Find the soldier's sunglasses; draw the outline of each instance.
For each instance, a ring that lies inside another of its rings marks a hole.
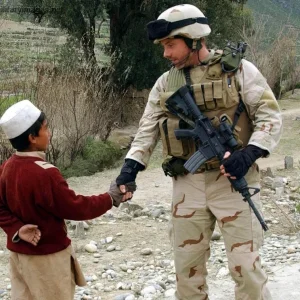
[[[163,19],[152,21],[147,24],[148,38],[151,40],[160,39],[169,35],[173,30],[196,23],[204,24],[208,24],[208,21],[206,17],[200,17],[198,18],[189,18],[173,22],[169,22]]]

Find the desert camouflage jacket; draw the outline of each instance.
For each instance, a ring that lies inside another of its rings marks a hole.
[[[243,59],[241,68],[235,75],[237,81],[240,88],[240,93],[245,104],[249,118],[253,121],[254,127],[254,131],[250,138],[249,143],[259,147],[271,153],[279,142],[282,130],[282,121],[280,109],[276,99],[266,80],[257,68],[249,61]],[[136,136],[126,157],[135,160],[139,162],[147,167],[151,155],[160,137],[159,120],[165,116],[165,114],[160,105],[160,94],[166,91],[169,70],[160,76],[151,90],[145,110],[139,124],[139,127]]]

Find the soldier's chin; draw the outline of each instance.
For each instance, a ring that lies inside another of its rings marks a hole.
[[[178,69],[183,69],[183,68],[191,66],[190,59],[190,55],[189,55],[180,61],[176,63],[171,64]]]
[[[184,62],[179,62],[175,64],[174,63],[172,64],[175,68],[180,69],[184,69],[182,68],[187,67],[187,62],[186,61]]]

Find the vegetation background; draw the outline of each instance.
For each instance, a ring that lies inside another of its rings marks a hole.
[[[30,99],[46,112],[53,134],[47,155],[49,160],[60,168],[66,177],[88,175],[120,163],[126,149],[120,149],[119,144],[111,142],[113,134],[120,127],[136,124],[141,116],[150,89],[159,75],[170,67],[163,58],[161,48],[148,41],[145,25],[168,7],[182,3],[177,0],[134,0],[129,1],[121,0],[114,1],[102,0],[50,0],[46,1],[26,0],[3,0],[0,4],[0,114],[13,103],[25,98]],[[300,0],[199,0],[184,1],[198,6],[208,17],[212,32],[207,41],[210,47],[222,49],[229,40],[235,43],[242,40],[248,43],[247,56],[262,72],[279,99],[289,90],[293,94],[295,89],[300,87],[300,43],[299,39],[300,25]],[[12,149],[5,139],[0,137],[0,162],[12,154]],[[123,138],[130,144],[131,136]]]

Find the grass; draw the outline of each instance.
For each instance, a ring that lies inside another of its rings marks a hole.
[[[94,138],[88,138],[83,149],[82,153],[78,156],[70,167],[66,168],[62,168],[62,173],[65,178],[83,176],[87,176],[92,175],[97,172],[102,171],[106,168],[116,165],[114,163],[119,161],[122,156],[124,151],[121,150],[118,146],[111,142],[107,141],[105,142],[93,139]]]
[[[2,99],[0,96],[0,115],[2,115],[7,108],[21,100],[25,99],[27,95],[21,94],[18,95],[10,95],[2,97]]]
[[[55,63],[60,60],[61,51],[64,46],[66,41],[66,37],[65,33],[55,28],[39,27],[33,24],[29,25],[25,23],[23,32],[19,29],[14,31],[2,31],[0,26],[0,81],[26,77],[30,73],[34,74],[36,64],[42,62],[51,63]],[[110,57],[106,56],[103,51],[103,45],[109,42],[109,27],[104,23],[101,28],[101,38],[96,38],[96,46],[95,51],[97,59],[100,65],[106,65],[110,62]]]
[[[267,21],[268,27],[272,36],[276,36],[281,28],[285,25],[291,25],[298,29],[299,31],[300,27],[300,20],[299,16],[300,12],[299,0],[288,0],[284,1],[272,0],[247,0],[246,6],[250,8],[253,12],[254,18],[258,18],[262,17]],[[298,43],[298,44],[300,48],[300,43]]]

